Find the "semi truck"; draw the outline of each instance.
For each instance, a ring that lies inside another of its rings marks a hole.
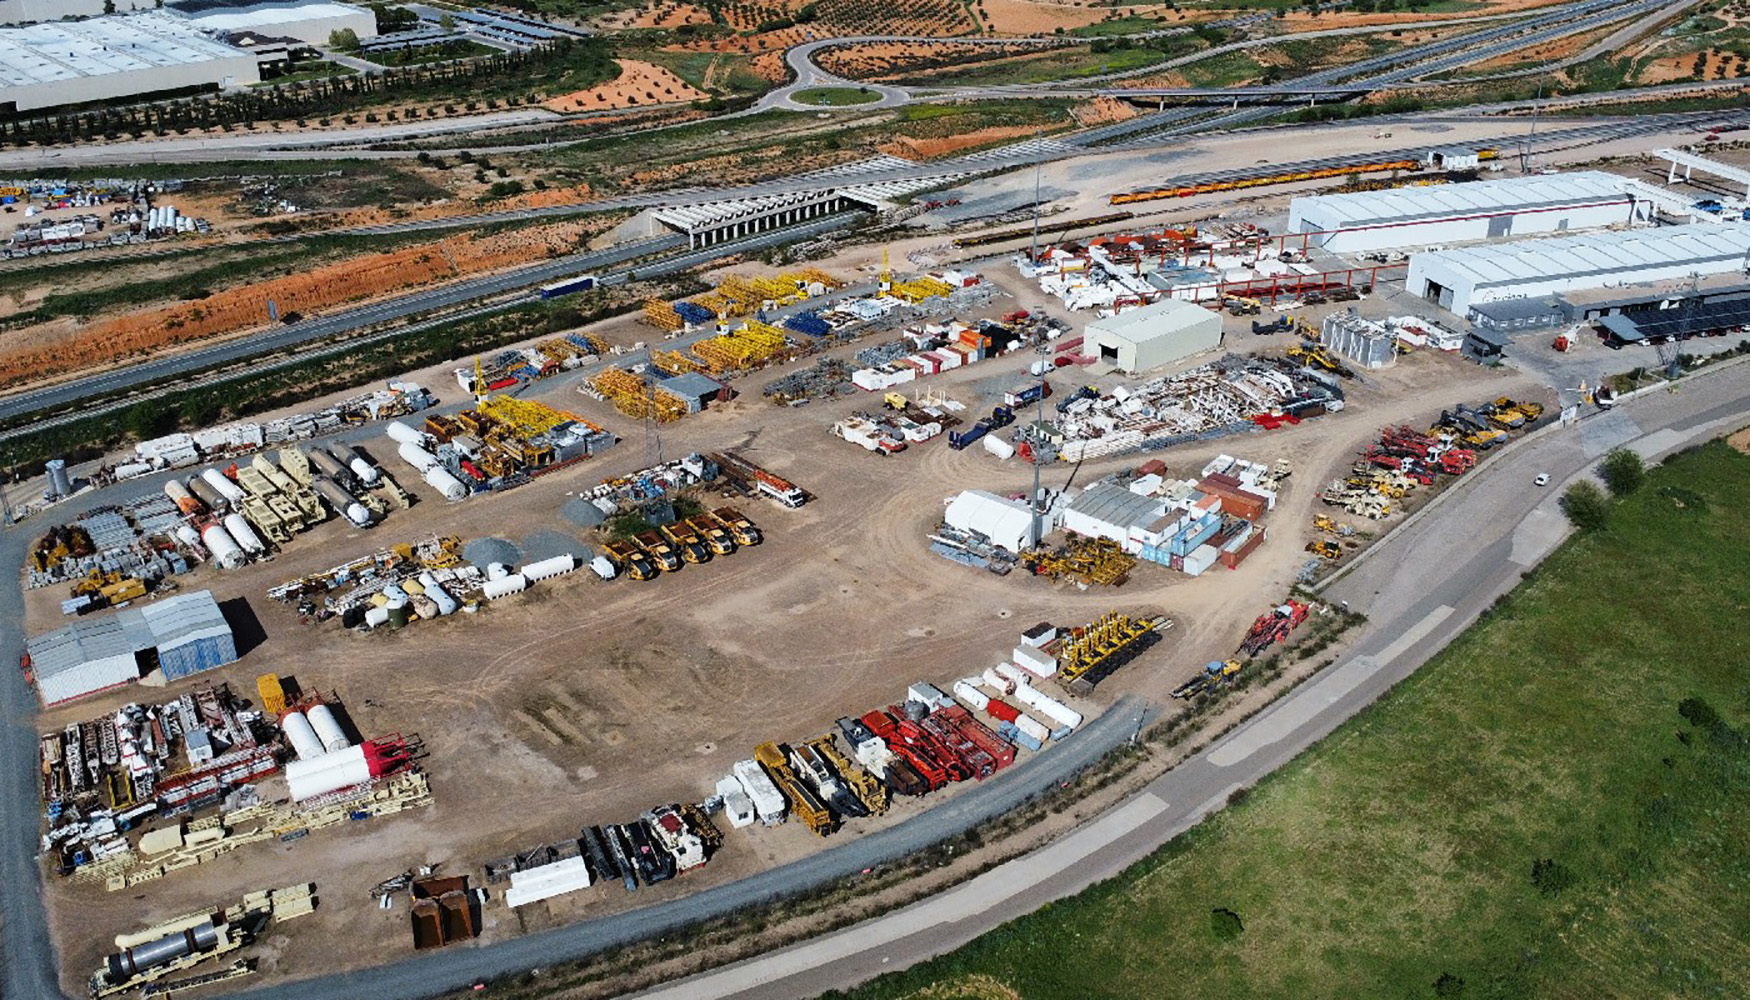
[[[799,509],[807,500],[806,494],[792,483],[733,453],[713,453],[705,457],[717,464],[724,476],[747,493],[765,496],[787,507]]]
[[[592,273],[574,276],[543,285],[539,288],[539,298],[548,299],[594,289],[598,283],[598,277]]]

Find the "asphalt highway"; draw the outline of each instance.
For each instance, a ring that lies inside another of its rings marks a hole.
[[[1487,468],[1478,468],[1425,516],[1382,538],[1365,564],[1326,589],[1325,599],[1345,602],[1370,616],[1348,656],[1299,685],[1289,696],[1134,795],[1051,844],[935,897],[810,941],[640,994],[638,1000],[800,1000],[902,969],[952,950],[1005,923],[1123,872],[1225,804],[1231,793],[1254,784],[1293,759],[1432,658],[1564,539],[1568,528],[1556,502],[1565,481],[1584,477],[1609,448],[1627,444],[1652,460],[1750,422],[1750,366],[1738,364],[1686,380],[1675,394],[1657,391],[1512,446]],[[1533,486],[1538,473],[1551,474],[1552,486]]]

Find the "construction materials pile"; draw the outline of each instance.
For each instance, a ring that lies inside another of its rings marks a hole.
[[[125,832],[156,816],[172,816],[213,805],[233,789],[278,770],[271,724],[257,711],[245,710],[226,684],[209,685],[162,704],[130,704],[96,719],[74,723],[40,738],[41,789],[49,825],[41,846],[57,873],[66,875],[130,850]]]
[[[508,884],[501,894],[512,909],[598,885],[618,883],[633,892],[642,884],[651,887],[704,866],[722,845],[723,835],[703,810],[692,804],[667,803],[655,806],[629,822],[592,825],[582,829],[578,838],[542,845],[484,864],[487,884]]]
[[[422,431],[399,421],[390,422],[385,431],[397,449],[397,455],[452,503],[475,493],[515,488],[535,476],[605,451],[618,441],[612,434],[576,415],[537,402],[502,396],[480,399],[475,408],[447,417],[427,417]]]
[[[1506,397],[1477,408],[1461,405],[1443,414],[1426,434],[1405,426],[1384,428],[1378,442],[1364,451],[1347,478],[1332,481],[1319,496],[1323,502],[1371,519],[1381,519],[1392,513],[1392,502],[1403,498],[1419,487],[1435,487],[1443,478],[1456,478],[1475,466],[1478,451],[1507,440],[1509,430],[1523,429],[1542,415],[1542,407],[1534,403],[1518,403]]]
[[[1105,538],[1092,538],[1077,535],[1070,538],[1063,544],[1053,548],[1042,547],[1028,550],[1020,554],[1021,561],[1033,575],[1047,577],[1055,581],[1066,578],[1076,579],[1088,585],[1119,586],[1127,579],[1129,571],[1135,567],[1137,559],[1123,551],[1115,541]]]
[[[156,924],[142,931],[115,936],[116,953],[108,954],[88,980],[88,994],[93,1000],[138,990],[145,996],[168,996],[254,974],[255,962],[239,959],[225,969],[174,981],[161,980],[237,950],[259,939],[269,927],[314,912],[316,906],[315,883],[305,883],[277,889],[251,892],[236,905],[209,908]]]
[[[31,589],[65,583],[74,584],[72,600],[63,604],[63,613],[86,613],[130,598],[124,596],[92,594],[86,582],[96,579],[100,588],[130,580],[139,582],[142,592],[154,588],[171,576],[189,571],[190,560],[178,552],[176,529],[185,523],[182,513],[163,496],[141,498],[122,506],[107,505],[86,511],[67,524],[51,526],[33,545],[27,559],[25,586]],[[130,592],[135,588],[130,583],[121,589]]]
[[[762,391],[763,396],[776,404],[793,406],[802,405],[815,399],[827,399],[850,394],[856,390],[851,381],[853,369],[847,361],[837,358],[821,358],[811,367],[798,370],[766,384]]]
[[[686,301],[670,304],[653,299],[645,301],[644,320],[656,328],[672,332],[717,319],[742,317],[772,311],[825,295],[840,286],[838,280],[817,268],[808,267],[772,276],[749,277],[737,274],[728,275],[712,291]]]
[[[557,374],[597,360],[609,351],[607,343],[598,337],[580,331],[543,341],[530,348],[504,350],[487,359],[477,359],[476,364],[458,367],[452,372],[463,392],[473,395],[512,388]]]
[[[372,420],[389,419],[424,410],[436,402],[429,392],[414,382],[392,381],[383,388],[352,397],[324,409],[263,422],[238,422],[193,432],[173,434],[138,443],[135,447],[135,459],[115,466],[110,473],[117,479],[128,479],[166,468],[179,468],[223,457],[235,457],[278,444],[300,441]]]
[[[1258,415],[1297,421],[1344,408],[1342,389],[1285,362],[1228,355],[1216,362],[1147,382],[1133,389],[1121,387],[1096,398],[1078,400],[1059,417],[1058,427],[1064,440],[1060,455],[1066,462],[1164,447],[1253,427]]]

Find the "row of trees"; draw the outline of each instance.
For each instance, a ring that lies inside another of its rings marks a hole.
[[[474,60],[385,69],[381,74],[332,77],[222,94],[121,107],[106,107],[0,122],[0,146],[69,144],[93,139],[180,133],[193,129],[251,127],[256,123],[326,117],[394,101],[429,100],[460,95],[475,97],[485,90],[515,87],[520,92],[543,80],[598,82],[613,76],[613,50],[606,40],[565,38],[527,51],[500,53]]]

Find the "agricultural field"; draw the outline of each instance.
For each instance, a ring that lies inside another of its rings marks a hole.
[[[1697,80],[1733,79],[1750,75],[1750,4],[1733,0],[1713,0],[1694,9],[1691,15],[1674,24],[1669,30],[1650,35],[1617,54],[1630,63],[1627,78],[1637,84],[1656,84]]]
[[[1750,455],[1718,441],[1674,458],[1612,512],[1608,531],[1573,538],[1460,639],[1385,698],[1246,796],[1123,876],[1015,922],[953,954],[851,992],[853,1000],[1010,996],[1036,998],[1158,995],[1163,981],[1181,996],[1518,997],[1737,996],[1750,987],[1750,899],[1740,889],[1750,872],[1742,832],[1750,818],[1750,721],[1739,638],[1717,623],[1736,614],[1750,585],[1750,515],[1738,500],[1750,486]],[[1065,928],[1076,928],[1074,948],[1063,948]]]
[[[948,61],[874,78],[899,84],[971,86],[1040,83],[1134,71],[1197,52],[1210,45],[1202,38],[1191,34],[1155,38],[1146,43],[1134,43],[1127,39],[1101,40],[1039,52],[986,58],[974,62]]]

